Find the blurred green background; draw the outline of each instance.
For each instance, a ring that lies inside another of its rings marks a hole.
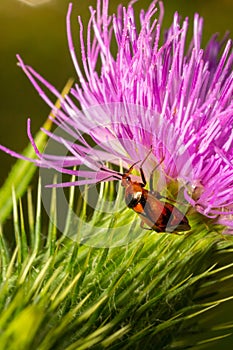
[[[65,18],[69,0],[52,0],[40,6],[29,6],[17,0],[0,0],[0,60],[1,94],[0,143],[17,151],[21,152],[28,143],[26,128],[26,121],[29,116],[32,120],[32,132],[35,133],[44,122],[50,110],[40,98],[23,73],[17,66],[15,54],[19,53],[25,61],[60,90],[66,83],[69,77],[76,77],[67,47]],[[189,16],[191,24],[195,11],[204,17],[204,35],[203,39],[204,45],[211,35],[218,31],[221,38],[227,30],[233,33],[233,0],[198,0],[194,1],[182,0],[164,0],[165,10],[165,16],[164,27],[168,27],[171,22],[174,11],[178,10],[182,17]],[[73,0],[74,8],[72,17],[73,23],[78,13],[82,16],[84,23],[89,19],[89,5],[95,6],[96,1]],[[15,160],[1,152],[0,179],[1,186]],[[228,311],[229,306],[216,309],[216,318],[231,320],[233,307]],[[233,337],[219,342],[215,345],[208,345],[202,348],[217,349],[221,348],[232,349]],[[135,7],[138,9],[142,7],[146,8],[150,2],[149,0],[139,0]],[[120,1],[110,0],[110,13],[115,10]],[[78,25],[72,34],[78,36]],[[129,1],[121,1],[125,5]]]

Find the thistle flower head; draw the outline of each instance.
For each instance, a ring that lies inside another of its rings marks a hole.
[[[53,121],[60,131],[52,133],[45,130],[50,139],[64,146],[64,154],[51,154],[49,148],[42,154],[38,151],[30,133],[30,120],[28,124],[28,134],[38,157],[34,164],[44,168],[52,168],[61,172],[77,176],[76,181],[60,184],[66,186],[88,184],[115,179],[104,170],[107,162],[117,165],[121,163],[127,168],[134,163],[146,158],[151,149],[151,154],[142,166],[147,179],[157,164],[160,164],[160,174],[156,190],[160,190],[171,182],[176,182],[190,205],[203,215],[215,219],[217,223],[233,228],[233,128],[233,105],[232,101],[233,81],[232,66],[233,62],[232,41],[225,39],[219,42],[215,34],[204,49],[201,43],[203,21],[197,13],[194,18],[192,41],[187,43],[188,18],[181,20],[178,13],[174,14],[173,22],[163,38],[161,31],[163,12],[162,2],[153,1],[148,9],[140,12],[140,25],[136,26],[136,18],[132,0],[127,8],[120,5],[116,14],[109,16],[108,11],[108,0],[97,0],[97,9],[90,8],[90,18],[85,35],[81,18],[77,17],[80,31],[81,62],[76,57],[70,26],[72,5],[69,6],[67,17],[67,29],[69,49],[78,77],[78,82],[64,99],[55,88],[18,57],[20,66],[26,74],[40,95],[51,108],[56,117]],[[45,87],[61,100],[62,107],[58,109],[45,93]],[[23,157],[5,148],[0,147],[14,156]],[[90,143],[90,137],[94,142]]]

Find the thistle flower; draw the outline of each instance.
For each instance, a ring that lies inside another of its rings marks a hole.
[[[72,5],[70,4],[67,16],[67,29],[69,49],[77,74],[79,82],[65,98],[48,82],[18,57],[19,64],[45,102],[49,105],[56,117],[53,121],[61,133],[44,131],[51,139],[64,147],[65,154],[51,154],[49,146],[43,154],[37,149],[30,131],[30,119],[28,123],[28,135],[37,156],[36,160],[26,158],[2,146],[2,150],[16,157],[33,161],[38,167],[55,169],[60,172],[77,176],[77,181],[59,184],[57,186],[81,185],[114,180],[103,170],[108,162],[119,165],[121,160],[126,167],[145,158],[151,148],[151,154],[143,166],[147,179],[156,165],[160,164],[160,177],[158,183],[158,190],[168,187],[170,182],[175,182],[182,191],[189,204],[202,214],[229,228],[228,233],[233,226],[232,216],[233,212],[233,132],[232,128],[233,114],[233,105],[232,101],[233,81],[232,65],[233,61],[232,42],[226,38],[220,43],[215,34],[204,49],[201,46],[203,21],[197,13],[194,18],[193,37],[186,51],[186,39],[189,22],[187,17],[182,23],[177,12],[161,43],[161,28],[163,16],[163,4],[154,0],[148,9],[140,12],[140,27],[137,28],[132,0],[127,8],[120,5],[116,14],[108,16],[108,0],[97,0],[97,11],[90,7],[90,18],[87,29],[87,41],[84,43],[83,24],[78,16],[82,64],[78,63],[72,37],[70,24]],[[57,109],[45,92],[46,88],[61,100],[62,109]],[[94,141],[95,147],[87,141],[87,135]]]

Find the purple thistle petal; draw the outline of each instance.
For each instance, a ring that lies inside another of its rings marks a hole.
[[[27,131],[28,137],[31,143],[31,145],[32,145],[36,155],[37,155],[39,159],[43,156],[42,155],[38,149],[35,143],[31,133],[31,122],[30,118],[28,118],[27,123]]]
[[[24,160],[32,162],[34,162],[36,165],[37,161],[36,159],[31,159],[33,158],[26,157],[16,152],[15,152],[8,148],[1,145],[0,146],[0,150],[1,150],[6,153],[12,156],[13,157]]]
[[[78,17],[80,47],[82,61],[78,63],[71,31],[72,4],[69,5],[66,19],[68,44],[72,60],[77,73],[78,82],[70,92],[69,96],[62,97],[54,87],[18,57],[19,64],[41,97],[49,105],[56,117],[53,121],[60,131],[53,133],[43,130],[48,135],[50,140],[63,147],[65,154],[55,154],[48,147],[42,155],[37,148],[30,132],[30,120],[28,124],[28,136],[39,160],[33,160],[37,166],[54,168],[61,172],[83,178],[76,181],[51,186],[61,187],[94,183],[99,181],[99,170],[107,162],[117,165],[123,160],[124,167],[144,159],[152,147],[150,158],[143,166],[147,179],[155,166],[163,160],[161,167],[163,175],[168,183],[173,179],[184,189],[184,195],[187,200],[196,210],[209,217],[215,217],[217,222],[232,226],[233,200],[233,101],[233,75],[232,70],[233,62],[232,41],[225,37],[220,43],[217,39],[217,35],[212,36],[205,49],[202,46],[203,19],[196,13],[194,17],[193,37],[186,52],[187,36],[189,22],[187,17],[182,23],[178,13],[174,14],[173,21],[161,45],[161,28],[164,11],[162,2],[153,1],[147,11],[140,11],[140,27],[137,26],[133,6],[135,1],[131,1],[127,8],[119,5],[117,13],[112,16],[108,16],[108,0],[97,0],[97,9],[90,8],[90,17],[87,28],[86,43],[82,19]],[[45,93],[44,88],[48,89],[62,104],[58,110]],[[0,145],[0,149],[18,158],[26,158]],[[103,174],[101,181],[112,181],[112,178]],[[95,147],[91,146],[87,140],[87,135],[93,140]],[[116,56],[112,52],[112,45],[118,46]],[[101,63],[101,69],[97,70],[97,64]],[[74,165],[81,169],[73,170]]]

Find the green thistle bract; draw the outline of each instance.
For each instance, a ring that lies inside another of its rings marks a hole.
[[[145,237],[134,242],[127,246],[112,248],[93,248],[81,245],[64,237],[56,238],[56,188],[52,199],[50,216],[54,223],[50,222],[45,242],[41,240],[41,189],[39,185],[36,219],[30,214],[31,239],[28,244],[24,226],[25,217],[14,199],[14,225],[16,240],[16,249],[10,254],[2,234],[0,236],[1,262],[0,307],[1,349],[38,349],[42,350],[55,349],[146,349],[182,348],[211,340],[210,337],[220,337],[227,335],[233,325],[229,324],[220,325],[216,319],[203,323],[206,311],[208,317],[215,315],[214,308],[232,298],[223,291],[232,281],[233,264],[227,261],[231,259],[232,241],[222,241],[218,233],[213,231],[208,233],[199,219],[192,223],[196,230],[196,234],[186,237],[168,234],[161,235],[148,233]],[[28,200],[28,214],[33,212],[30,194]],[[72,224],[67,217],[67,229]],[[70,207],[73,199],[72,188],[70,198]]]

